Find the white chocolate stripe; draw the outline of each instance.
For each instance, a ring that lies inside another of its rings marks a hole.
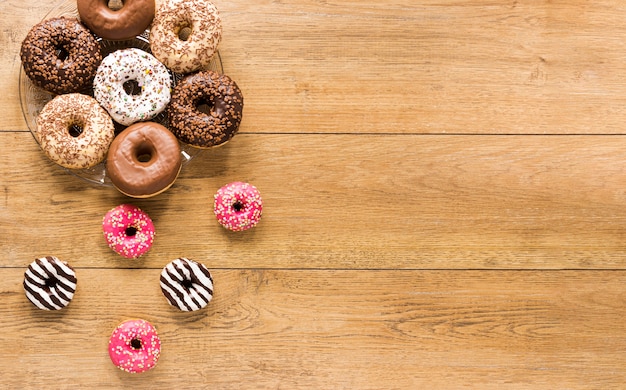
[[[172,278],[172,275],[168,273],[166,279],[168,282],[170,289],[173,289],[177,297],[177,301],[183,304],[178,306],[181,310],[188,311],[194,311],[199,309],[203,307],[198,301],[194,300],[192,295],[193,289],[186,289],[181,283],[183,279],[177,280]]]
[[[30,264],[24,275],[24,280],[23,285],[27,298],[37,307],[43,310],[57,310],[66,306],[72,300],[76,287],[76,278],[73,269],[56,258],[51,256],[43,258],[37,259]]]
[[[205,266],[185,258],[180,258],[171,262],[165,266],[161,274],[160,282],[163,293],[170,304],[178,308],[183,311],[193,311],[198,310],[206,306],[212,298],[213,292],[213,282],[209,272]]]

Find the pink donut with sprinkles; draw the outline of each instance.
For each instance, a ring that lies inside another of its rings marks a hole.
[[[161,350],[161,342],[156,330],[149,322],[141,319],[135,319],[126,321],[117,326],[113,332],[109,340],[109,356],[114,365],[124,371],[131,373],[140,373],[154,368],[160,356]]]
[[[155,229],[152,221],[147,214],[137,207],[129,204],[122,204],[110,210],[103,219],[103,230],[104,236],[110,248],[120,255],[126,258],[135,259],[146,253],[151,247],[154,239]]]
[[[214,212],[220,224],[227,229],[234,231],[241,231],[249,229],[257,225],[262,214],[262,200],[259,192],[256,187],[248,183],[240,182],[234,182],[221,187],[215,195]]]

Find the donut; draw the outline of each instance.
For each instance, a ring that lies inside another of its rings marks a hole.
[[[150,122],[141,122],[130,126],[120,133],[111,143],[106,164],[106,169],[111,182],[119,191],[128,196],[138,198],[144,198],[156,195],[168,189],[175,181],[182,167],[182,162],[180,146],[175,136],[166,128],[158,123]]]
[[[30,302],[38,308],[44,310],[59,310],[67,306],[73,298],[76,288],[77,280],[74,269],[65,262],[53,256],[48,256],[37,259],[29,265],[24,275],[23,287],[26,295]]]
[[[155,231],[153,223],[149,216],[138,207],[128,204],[122,204],[108,211],[103,218],[103,231],[106,242],[111,249],[120,255],[126,258],[135,259],[146,253],[151,247],[154,239]]]
[[[20,54],[24,72],[34,85],[54,94],[61,94],[81,91],[90,87],[102,58],[99,44],[89,30],[75,18],[60,17],[45,20],[35,25],[27,34],[21,45]]]
[[[108,348],[110,359],[115,366],[124,371],[130,373],[139,373],[147,371],[155,367],[161,354],[161,341],[154,326],[147,321],[142,319],[134,319],[125,321],[118,325],[113,331],[109,340]]]
[[[208,148],[221,145],[230,140],[238,130],[242,119],[243,103],[243,95],[235,82],[227,76],[211,71],[203,71],[185,77],[175,86],[167,112],[171,130],[182,142],[198,148]],[[203,105],[209,107],[209,113],[200,110]]]
[[[42,149],[49,159],[63,167],[75,169],[92,167],[104,160],[108,149],[114,138],[114,125],[110,117],[93,97],[77,93],[58,95],[45,104],[36,120],[37,124],[34,134]]]
[[[207,67],[216,52],[222,36],[222,25],[220,15],[215,5],[210,0],[164,0],[157,11],[150,32],[150,44],[151,50],[155,57],[175,73],[190,73]]]
[[[228,230],[237,231],[241,231],[249,229],[257,225],[262,214],[262,200],[259,192],[257,188],[249,183],[239,182],[233,182],[220,188],[215,195],[214,212],[219,223]]]
[[[164,267],[160,276],[160,284],[162,292],[170,305],[175,307],[182,311],[195,311],[204,308],[211,300],[213,296],[213,280],[209,271],[204,265],[183,257],[173,260]]]
[[[170,101],[171,77],[166,67],[150,54],[137,48],[128,48],[115,51],[106,56],[97,69],[93,84],[95,98],[108,112],[115,121],[123,125],[127,126],[138,121],[145,121],[153,118],[163,111]],[[135,82],[137,86],[137,93],[133,90]],[[127,92],[125,87],[131,89],[131,92]]]
[[[129,0],[119,1],[123,5],[118,9],[113,9],[109,8],[109,0],[77,0],[77,8],[81,19],[86,26],[97,35],[108,40],[124,40],[133,38],[146,30],[154,18],[155,10],[155,0]]]

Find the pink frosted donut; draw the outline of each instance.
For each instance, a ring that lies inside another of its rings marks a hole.
[[[215,195],[214,212],[220,224],[227,229],[234,231],[242,231],[254,227],[258,222],[262,213],[262,200],[259,192],[256,187],[248,183],[240,182],[234,182],[221,187]]]
[[[124,321],[114,330],[109,340],[109,356],[114,365],[124,371],[131,373],[140,373],[154,368],[160,356],[161,350],[161,342],[155,328],[147,321],[140,319]]]
[[[103,230],[104,236],[110,248],[121,256],[134,259],[139,257],[148,251],[151,247],[153,242],[155,231],[152,221],[148,215],[136,206],[126,204],[122,204],[110,210],[103,219]]]

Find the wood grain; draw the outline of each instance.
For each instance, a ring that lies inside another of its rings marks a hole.
[[[220,49],[225,71],[238,82],[247,100],[241,131],[271,133],[382,133],[545,134],[622,134],[626,115],[625,51],[622,41],[626,8],[618,2],[608,0],[595,2],[592,7],[581,1],[561,5],[539,2],[499,1],[390,1],[384,3],[369,1],[256,1],[250,2],[216,2],[224,19],[224,36]],[[32,24],[44,16],[56,1],[46,0],[33,7],[28,3],[12,1],[2,7],[7,20],[0,39],[0,45],[7,54],[7,66],[0,70],[0,90],[9,92],[0,96],[0,104],[7,113],[0,118],[0,129],[23,130],[25,125],[21,116],[15,87],[20,66],[18,52],[21,41]]]
[[[240,133],[227,146],[202,153],[185,167],[172,189],[146,200],[129,199],[113,189],[91,186],[46,160],[22,119],[18,93],[19,47],[29,28],[47,14],[58,0],[3,0],[0,9],[0,271],[0,388],[432,389],[622,389],[626,380],[625,360],[626,256],[626,151],[625,5],[611,0],[566,2],[431,0],[419,1],[293,0],[215,1],[225,22],[220,52],[225,72],[237,81],[247,99]],[[54,314],[37,310],[27,301],[22,290],[23,270],[37,256],[56,255],[75,266],[80,283],[70,307]],[[139,316],[154,323],[163,339],[163,355],[155,371],[128,376],[108,362],[107,339],[118,322]],[[184,314],[166,305],[157,281],[162,266],[180,255],[204,262],[213,272],[217,294],[205,311]],[[104,212],[125,201],[147,210],[157,226],[155,245],[147,255],[136,261],[124,260],[107,248],[100,230]],[[219,186],[235,180],[252,181],[264,198],[264,216],[256,229],[233,234],[220,227],[212,214],[212,198]]]
[[[128,200],[111,188],[93,188],[46,160],[29,133],[1,133],[0,142],[14,152],[0,156],[0,175],[3,179],[4,203],[0,211],[0,225],[7,240],[0,249],[5,265],[23,266],[39,255],[55,254],[86,267],[157,267],[179,256],[203,258],[217,267],[256,268],[396,268],[417,269],[510,268],[521,269],[552,268],[624,268],[626,214],[623,207],[626,196],[624,190],[626,137],[617,136],[412,136],[238,135],[227,146],[201,154],[187,166],[173,187],[163,195],[146,200]],[[155,221],[157,234],[153,251],[137,262],[124,261],[108,249],[101,235],[101,220],[106,211],[120,203],[130,201],[145,209]],[[257,184],[265,201],[264,216],[256,229],[240,234],[229,233],[218,225],[212,213],[212,196],[222,184],[239,179]],[[36,186],[24,177],[38,178]]]
[[[4,269],[0,271],[0,291],[3,297],[0,372],[4,386],[11,388],[40,388],[52,383],[60,387],[87,382],[94,388],[140,386],[154,388],[279,388],[370,389],[447,388],[518,389],[559,387],[579,389],[584,382],[603,388],[618,388],[626,379],[625,361],[622,352],[626,346],[624,272],[425,271],[388,271],[214,270],[215,297],[206,310],[198,314],[182,313],[168,306],[158,287],[158,270],[77,269],[78,287],[75,298],[65,311],[50,314],[33,308],[23,295],[20,284],[23,270]],[[163,355],[155,370],[135,377],[120,372],[109,363],[106,351],[108,336],[117,323],[131,317],[144,317],[155,324],[163,342]]]

